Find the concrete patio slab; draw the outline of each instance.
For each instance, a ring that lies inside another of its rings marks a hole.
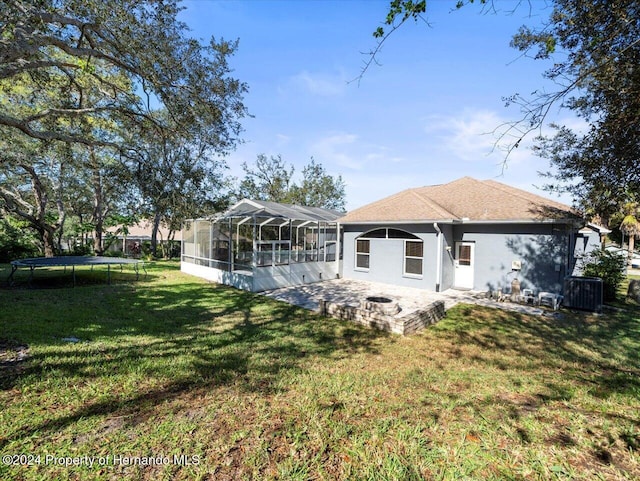
[[[403,315],[425,308],[434,302],[440,300],[445,302],[445,309],[449,309],[459,303],[467,303],[535,315],[540,315],[547,311],[535,306],[505,302],[500,302],[487,298],[485,292],[473,291],[463,291],[450,289],[439,293],[426,291],[421,289],[402,287],[387,284],[347,279],[336,279],[321,282],[266,291],[261,294],[314,311],[319,310],[319,301],[324,300],[350,306],[359,306],[361,301],[370,296],[383,297],[388,297],[399,304]]]

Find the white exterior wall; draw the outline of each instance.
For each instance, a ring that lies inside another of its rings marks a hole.
[[[317,262],[295,263],[288,265],[255,268],[253,275],[249,273],[243,274],[195,264],[182,261],[180,271],[221,284],[228,285],[252,292],[258,292],[283,287],[312,283],[337,278],[339,271],[339,262]]]
[[[224,270],[182,261],[181,264],[181,271],[185,273],[209,280],[210,281],[221,284],[228,285],[249,291],[253,291],[253,277],[249,274],[243,274]]]

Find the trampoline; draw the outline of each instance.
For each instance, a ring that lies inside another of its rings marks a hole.
[[[123,265],[133,265],[137,281],[139,278],[139,266],[141,266],[146,276],[147,272],[142,260],[136,259],[93,256],[58,256],[56,257],[49,257],[29,258],[11,261],[12,270],[7,280],[11,287],[13,284],[13,278],[16,271],[22,267],[30,269],[29,286],[33,278],[34,270],[38,267],[65,267],[65,273],[68,266],[72,268],[73,282],[74,288],[76,285],[75,266],[90,266],[107,265],[107,283],[111,284],[111,266],[115,265],[119,265],[121,271]]]

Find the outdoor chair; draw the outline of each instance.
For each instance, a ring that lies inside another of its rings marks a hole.
[[[547,305],[557,311],[562,301],[564,296],[549,292],[540,292],[538,296],[538,304],[539,306],[543,305]]]
[[[532,289],[522,289],[521,294],[518,299],[519,301],[524,303],[527,304],[534,304],[535,300],[535,298],[534,293]]]

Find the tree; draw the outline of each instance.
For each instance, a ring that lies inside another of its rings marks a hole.
[[[63,198],[63,186],[66,170],[71,161],[67,151],[47,144],[43,144],[23,135],[9,135],[5,128],[0,130],[0,211],[26,221],[30,227],[36,231],[41,241],[43,250],[46,256],[53,256],[58,250],[56,243],[56,233],[62,229],[65,217]]]
[[[553,137],[539,137],[535,150],[540,156],[549,160],[553,170],[545,174],[554,181],[547,188],[568,192],[595,214],[607,218],[625,203],[629,192],[637,195],[640,191],[640,114],[640,2],[631,0],[613,2],[602,0],[556,0],[548,25],[537,31],[523,26],[513,40],[513,46],[525,52],[535,51],[534,58],[552,58],[556,53],[565,57],[544,74],[561,87],[556,93],[540,95],[533,103],[524,101],[523,106],[532,111],[528,120],[531,125],[541,124],[552,102],[562,101],[562,105],[584,119],[589,126],[586,132],[576,132],[564,126],[555,125],[556,133]]]
[[[71,186],[83,192],[88,189],[91,193],[90,221],[94,228],[94,251],[100,255],[103,250],[102,237],[104,220],[109,210],[110,201],[109,194],[122,183],[118,174],[122,171],[113,164],[119,164],[118,159],[103,146],[68,142],[45,141],[30,137],[22,132],[3,127],[0,131],[0,141],[3,145],[4,158],[0,166],[0,175],[4,173],[4,204],[15,214],[27,220],[40,233],[46,257],[53,255],[59,248],[67,212],[67,203],[73,200]],[[72,89],[68,89],[69,80],[64,74],[47,75],[48,88],[46,92],[39,92],[27,74],[16,75],[12,80],[0,80],[0,108],[20,115],[29,112],[46,111],[51,103],[72,104],[77,101],[82,108],[97,105],[101,102],[101,87],[92,76],[79,73],[74,80]],[[111,119],[79,117],[67,120],[65,126],[89,138],[114,139],[118,134],[119,125]],[[22,208],[31,202],[33,208],[17,210],[16,195],[20,190],[20,177],[16,177],[17,169],[31,178],[32,202],[22,196]],[[102,76],[113,84],[125,85],[127,81],[122,79],[117,73],[113,76],[104,71]],[[52,219],[53,204],[57,210],[57,220],[46,225],[46,219]],[[28,217],[35,211],[37,221]],[[8,195],[9,190],[14,193],[13,197]],[[11,179],[18,184],[12,186]]]
[[[635,251],[635,239],[640,233],[640,204],[631,198],[622,207],[621,213],[623,218],[620,224],[620,229],[624,234],[628,236],[628,252],[627,261],[630,266],[631,264],[633,255]]]
[[[157,236],[161,223],[173,232],[180,229],[184,220],[216,213],[228,206],[227,185],[222,172],[225,166],[224,161],[216,155],[217,144],[204,132],[196,126],[178,134],[176,130],[160,131],[155,135],[139,139],[145,147],[132,165],[132,175],[140,195],[140,202],[136,210],[136,215],[149,218],[152,222],[151,250],[153,255],[157,255]],[[169,115],[164,110],[153,114],[159,118]]]
[[[46,255],[54,255],[53,235],[62,233],[68,203],[85,208],[90,197],[91,211],[78,213],[81,226],[93,225],[94,251],[101,253],[103,248],[102,236],[104,225],[130,181],[130,166],[143,156],[141,138],[166,138],[172,136],[190,140],[194,130],[207,140],[207,151],[223,155],[235,147],[241,128],[239,120],[247,113],[241,101],[247,85],[229,76],[228,58],[234,53],[237,43],[212,38],[207,45],[188,37],[186,25],[176,19],[181,9],[177,0],[69,0],[49,1],[0,0],[0,143],[10,147],[0,154],[0,181],[4,189],[0,207],[27,215],[30,225],[41,233]],[[65,182],[80,189],[82,202],[64,197]],[[44,171],[42,156],[31,156],[32,151],[47,152],[48,171]],[[161,116],[153,115],[158,106],[163,106],[168,114]],[[156,167],[148,162],[145,169],[149,173]],[[59,211],[56,221],[54,207]]]
[[[236,43],[212,38],[207,46],[186,36],[187,26],[176,19],[180,9],[176,0],[61,0],[54,2],[43,0],[3,0],[0,24],[0,80],[30,80],[23,99],[28,104],[28,95],[45,98],[61,75],[67,79],[66,90],[70,93],[59,101],[51,99],[44,108],[33,110],[0,110],[0,124],[16,129],[33,138],[91,145],[108,145],[125,150],[121,139],[96,136],[78,130],[74,120],[126,120],[132,123],[150,119],[151,104],[165,105],[174,121],[173,126],[200,124],[207,127],[223,151],[232,148],[240,131],[239,119],[246,114],[241,98],[247,86],[228,76],[227,58],[235,51]],[[85,76],[100,85],[101,99],[89,105],[84,105],[78,87]],[[113,82],[113,75],[119,75],[125,82]]]
[[[239,186],[239,190],[238,197],[277,202],[291,202],[291,180],[294,173],[294,169],[293,165],[287,166],[280,155],[268,157],[264,154],[259,154],[256,159],[254,166],[249,166],[245,161],[242,165],[245,175]]]
[[[345,184],[341,176],[334,177],[328,174],[322,165],[317,163],[312,158],[310,163],[304,167],[302,172],[303,176],[302,182],[300,186],[294,186],[292,190],[292,197],[295,203],[308,206],[314,206],[341,211],[345,211]]]
[[[242,164],[245,175],[239,186],[237,197],[325,208],[339,210],[344,210],[345,202],[345,185],[341,176],[334,177],[327,173],[324,167],[313,159],[302,169],[302,181],[299,185],[293,181],[295,169],[292,165],[287,165],[282,159],[280,155],[268,157],[259,153],[254,166],[249,166],[246,162]]]
[[[554,59],[553,67],[543,74],[558,87],[550,91],[539,90],[530,98],[517,94],[506,98],[508,104],[520,105],[522,117],[504,126],[502,140],[513,139],[507,146],[507,156],[528,136],[541,130],[553,105],[570,110],[585,120],[589,126],[585,133],[575,132],[565,126],[554,125],[556,136],[537,138],[536,153],[550,161],[552,170],[543,174],[552,179],[547,189],[570,192],[580,206],[586,206],[589,213],[606,218],[619,209],[625,201],[627,192],[640,193],[640,142],[638,138],[640,129],[640,4],[637,0],[554,0],[551,14],[547,22],[538,29],[524,26],[513,36],[511,45],[533,59]],[[426,1],[392,0],[384,26],[373,32],[378,41],[362,73],[374,62],[381,46],[394,31],[409,20],[423,19],[427,6]],[[496,10],[493,1],[479,0],[483,10]],[[474,0],[451,2],[456,9],[474,2]]]

